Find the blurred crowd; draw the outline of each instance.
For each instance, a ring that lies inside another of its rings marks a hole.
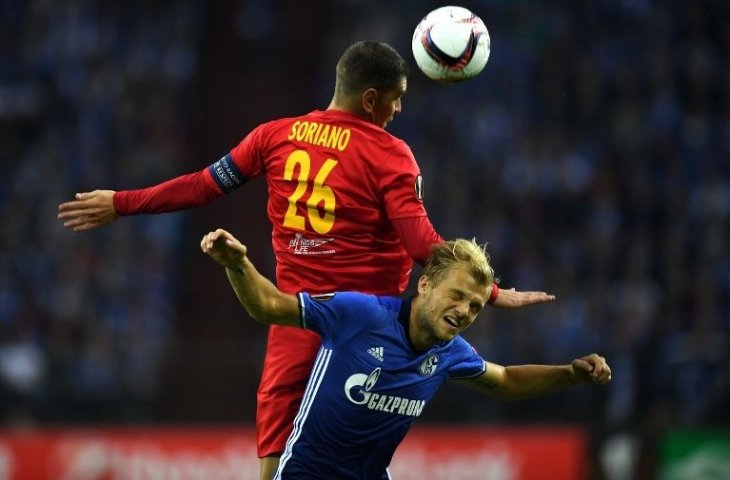
[[[390,41],[410,63],[413,70],[401,117],[388,128],[410,144],[423,170],[427,208],[437,229],[446,236],[474,236],[486,242],[504,288],[550,291],[559,297],[555,303],[518,311],[488,310],[466,335],[487,359],[500,363],[561,363],[593,350],[606,355],[615,377],[608,389],[587,388],[531,403],[500,405],[451,388],[436,399],[427,416],[437,421],[580,421],[601,432],[639,430],[646,434],[677,425],[730,425],[730,90],[730,4],[721,0],[634,0],[577,2],[484,1],[460,2],[482,16],[492,36],[492,55],[479,78],[450,87],[427,80],[410,59],[410,36],[416,23],[436,2],[338,0],[299,10],[329,25],[320,37],[321,63],[302,75],[313,85],[309,109],[325,108],[331,93],[335,59],[350,42],[365,38]],[[174,336],[180,290],[175,259],[185,215],[129,218],[82,238],[63,231],[55,217],[56,205],[81,188],[118,188],[148,185],[181,173],[192,123],[186,119],[186,100],[194,91],[207,24],[205,2],[98,2],[3,1],[0,29],[0,216],[0,412],[8,422],[19,414],[41,420],[122,420],[145,414],[144,405],[160,396],[160,365]],[[276,19],[284,2],[240,0],[233,25],[238,41],[256,46],[257,60],[277,63],[277,68],[259,68],[264,82],[277,83],[267,72],[285,73],[286,59],[278,58],[274,46],[283,44]],[[233,68],[252,68],[241,59],[231,59]],[[287,96],[286,88],[266,95]]]
[[[468,335],[488,357],[504,363],[531,361],[560,362],[586,351],[603,351],[617,373],[607,396],[601,393],[600,419],[618,425],[649,421],[697,424],[727,421],[730,396],[730,133],[730,32],[725,28],[730,6],[723,2],[662,2],[661,8],[648,1],[574,3],[570,2],[481,2],[484,20],[492,33],[492,55],[481,77],[469,84],[441,88],[418,81],[404,101],[404,120],[392,125],[410,143],[424,171],[427,205],[436,226],[448,236],[474,236],[486,241],[505,288],[547,289],[558,296],[557,303],[518,312],[489,311]],[[554,404],[568,416],[596,417],[596,403],[578,405],[560,397]]]
[[[0,178],[0,367],[0,414],[6,424],[51,421],[69,422],[145,418],[145,403],[159,393],[159,369],[171,335],[176,289],[176,264],[173,257],[178,241],[179,217],[140,218],[123,222],[113,232],[101,230],[82,238],[65,231],[56,217],[58,202],[69,200],[81,189],[148,185],[175,173],[178,159],[185,156],[184,100],[197,69],[198,5],[191,1],[164,5],[159,2],[11,1],[1,2],[0,41]]]

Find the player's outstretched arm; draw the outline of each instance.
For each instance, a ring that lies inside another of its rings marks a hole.
[[[179,176],[150,187],[134,190],[115,191],[111,190],[95,190],[91,192],[77,193],[75,200],[60,204],[58,218],[62,220],[65,227],[70,228],[77,232],[83,232],[112,222],[120,216],[140,214],[155,214],[171,212],[194,208],[208,204],[225,193],[206,172],[211,166],[203,170]]]
[[[605,384],[611,381],[611,370],[603,357],[594,353],[572,361],[570,365],[523,365],[506,367],[488,362],[486,371],[478,377],[460,380],[462,383],[475,388],[487,395],[500,400],[517,400],[541,396],[558,391],[573,385],[589,383]]]
[[[424,216],[401,218],[392,220],[392,224],[408,255],[418,263],[423,266],[430,252],[432,245],[443,242],[443,238],[436,232],[428,217]],[[501,308],[520,308],[526,306],[548,302],[555,300],[555,296],[544,292],[532,291],[518,291],[514,288],[508,289],[494,288],[493,293],[497,297],[490,301],[490,305]]]
[[[555,300],[555,296],[545,292],[531,291],[518,291],[514,288],[509,289],[500,289],[497,298],[490,305],[501,308],[518,308],[531,305],[549,302]]]
[[[114,222],[119,216],[114,207],[113,200],[114,190],[95,190],[90,192],[83,192],[75,194],[75,200],[62,203],[59,206],[58,218],[63,221],[63,226],[71,229],[75,232],[81,232],[93,229]]]
[[[277,289],[275,285],[259,273],[247,257],[247,248],[243,245],[230,233],[222,229],[218,229],[205,235],[200,242],[201,250],[218,263],[226,268],[226,274],[240,302],[251,316],[256,320],[265,324],[274,324],[294,326],[300,326],[298,301],[295,296],[284,293]]]

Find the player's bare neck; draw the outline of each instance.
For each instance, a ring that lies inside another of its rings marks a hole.
[[[419,327],[419,323],[417,317],[420,305],[420,300],[417,295],[412,301],[411,309],[408,320],[408,327],[407,331],[409,340],[412,347],[418,351],[425,351],[432,347],[435,342],[435,340],[429,337],[427,333]]]
[[[365,120],[370,121],[370,117],[361,108],[358,103],[346,100],[341,100],[336,97],[332,99],[332,100],[327,109],[328,110],[334,110],[346,112],[357,116]]]

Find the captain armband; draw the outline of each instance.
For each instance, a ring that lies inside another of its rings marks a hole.
[[[217,161],[209,166],[208,170],[212,177],[219,187],[224,193],[230,193],[245,183],[247,179],[236,165],[229,153],[221,158]]]

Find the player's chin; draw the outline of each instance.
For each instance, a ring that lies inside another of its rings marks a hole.
[[[451,342],[457,335],[458,334],[442,334],[439,339],[440,342],[445,343]]]
[[[444,321],[444,325],[440,332],[440,341],[449,341],[456,337],[460,333],[460,329],[451,326],[448,322]]]

